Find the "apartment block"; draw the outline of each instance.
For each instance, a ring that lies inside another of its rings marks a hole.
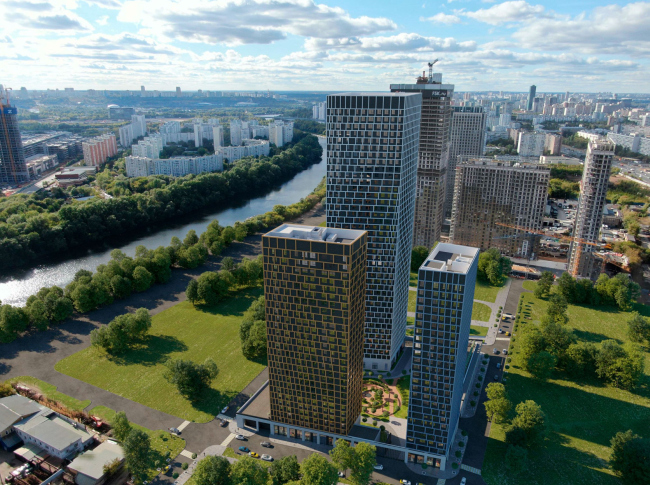
[[[99,166],[106,162],[107,158],[117,155],[117,146],[115,134],[106,134],[91,139],[82,143],[83,154],[86,165]]]
[[[232,120],[230,123],[230,144],[233,146],[240,146],[244,138],[248,138],[248,124],[239,120]]]
[[[541,231],[543,227],[543,219],[551,170],[547,166],[509,162],[496,162],[489,159],[469,159],[460,163],[456,170],[450,241],[456,244],[475,247],[485,250],[494,247],[510,257],[531,258],[539,251],[539,238],[526,230]]]
[[[594,246],[586,243],[594,243],[598,241],[599,233],[601,227],[606,196],[614,153],[615,145],[606,139],[589,142],[586,155],[581,183],[581,191],[575,219],[574,236],[577,240],[572,242],[569,251],[568,272],[575,277],[585,277],[592,278],[594,274],[594,259],[592,255]]]
[[[279,120],[271,123],[268,128],[269,130],[269,141],[279,147],[291,142],[293,138],[293,122],[284,122]]]
[[[365,366],[372,369],[388,370],[402,348],[405,335],[410,257],[413,239],[415,192],[422,93],[346,93],[327,96],[327,194],[326,215],[328,227],[368,231],[368,245],[364,358]]]
[[[252,156],[256,157],[263,156],[268,156],[270,152],[270,142],[265,140],[259,140],[245,139],[242,146],[235,146],[221,147],[215,150],[215,154],[221,155],[222,157],[230,162],[233,162],[242,158]]]
[[[123,147],[127,147],[132,144],[133,140],[146,135],[147,131],[145,116],[143,115],[132,115],[130,124],[120,127],[119,134],[120,145]]]
[[[325,121],[326,119],[326,110],[327,104],[326,102],[322,102],[320,103],[316,103],[312,108],[313,115],[313,119],[317,120],[318,121]]]
[[[264,267],[270,406],[270,418],[280,425],[297,426],[312,430],[347,435],[361,412],[363,364],[363,353],[367,235],[365,231],[284,224],[263,236],[262,241]],[[276,434],[283,434],[283,430],[275,429]]]
[[[561,155],[562,137],[560,134],[555,134],[547,133],[545,137],[545,141],[544,152],[546,152],[550,155]]]
[[[451,216],[456,170],[459,156],[478,157],[483,155],[486,142],[486,131],[487,113],[482,106],[454,106],[451,122],[450,147],[445,196],[444,212],[447,217]],[[500,117],[510,119],[510,114],[503,114]]]
[[[154,134],[139,141],[137,145],[132,145],[132,155],[138,157],[158,158],[165,145],[163,135],[159,134]]]
[[[418,270],[417,294],[412,367],[409,400],[409,417],[407,423],[406,446],[409,450],[408,461],[443,468],[445,463],[440,463],[440,455],[448,456],[458,426],[468,355],[468,346],[478,263],[479,249],[455,244],[439,243]]]
[[[139,156],[127,156],[125,163],[127,177],[141,177],[155,175],[184,176],[190,174],[197,174],[209,172],[223,171],[223,156],[219,154],[214,154],[201,157],[175,157],[167,159],[153,159],[149,157]]]
[[[438,73],[427,76],[417,77],[416,84],[394,84],[390,86],[392,92],[420,93],[422,97],[422,107],[420,125],[420,139],[419,143],[413,244],[431,247],[439,240],[444,218],[444,208],[447,172],[449,159],[450,139],[450,131],[452,116],[451,101],[453,97],[454,86],[450,84],[442,84],[442,74]]]
[[[8,97],[2,85],[0,85],[0,184],[5,184],[14,185],[23,183],[29,181],[29,175],[25,158],[25,153],[18,125],[17,115],[18,111],[16,107],[10,105]]]
[[[526,157],[538,157],[543,155],[546,139],[546,133],[538,133],[520,132],[518,136],[517,147],[519,156]]]

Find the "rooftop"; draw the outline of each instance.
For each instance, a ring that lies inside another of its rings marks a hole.
[[[26,417],[39,412],[43,408],[35,402],[29,399],[19,395],[13,395],[0,399],[0,432],[8,428],[17,422]]]
[[[471,247],[447,243],[439,243],[430,254],[420,268],[425,270],[440,271],[467,274],[470,266],[473,260],[478,257],[479,249]]]
[[[91,436],[83,427],[80,429],[61,418],[52,410],[46,409],[35,416],[24,419],[13,426],[20,430],[33,437],[43,443],[57,450],[63,450],[79,440],[84,442]]]
[[[365,231],[324,227],[290,224],[284,224],[264,235],[270,237],[276,237],[294,239],[317,241],[321,241],[333,243],[350,244],[363,235]]]
[[[71,469],[87,476],[99,480],[104,474],[103,467],[116,459],[123,460],[124,456],[122,449],[118,443],[109,439],[93,450],[85,452],[76,457],[68,466]]]

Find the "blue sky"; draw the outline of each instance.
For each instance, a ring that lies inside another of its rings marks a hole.
[[[150,89],[171,90],[180,85],[184,90],[386,90],[390,83],[410,81],[433,59],[439,59],[436,70],[443,73],[444,82],[455,84],[457,91],[472,90],[526,91],[530,84],[536,84],[539,92],[650,92],[650,2],[617,2],[598,0],[551,1],[451,0],[424,1],[404,0],[327,1],[297,0],[0,0],[0,83],[16,88],[139,89],[140,84]]]

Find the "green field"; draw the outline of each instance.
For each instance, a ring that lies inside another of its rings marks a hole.
[[[42,395],[48,398],[59,402],[71,409],[78,411],[82,411],[91,404],[91,400],[86,400],[82,401],[57,391],[57,387],[36,378],[29,376],[19,376],[8,380],[9,383],[21,383],[31,388],[40,390]]]
[[[523,288],[530,291],[534,291],[537,284],[535,281],[529,280],[527,280],[523,282]]]
[[[507,388],[514,405],[529,398],[541,405],[549,423],[549,434],[544,446],[529,453],[529,462],[526,472],[516,478],[505,471],[503,458],[506,452],[503,425],[492,425],[486,456],[482,470],[483,477],[488,485],[575,485],[600,484],[605,485],[621,483],[608,468],[607,463],[610,454],[609,441],[615,433],[629,429],[646,437],[650,435],[650,353],[645,347],[646,371],[645,382],[634,392],[629,392],[595,382],[574,382],[567,379],[565,374],[558,372],[546,382],[536,380],[517,365],[511,365],[507,380]],[[615,339],[621,342],[627,342],[626,323],[630,314],[607,308],[600,310],[581,306],[569,305],[569,324],[579,339],[596,343],[606,339]],[[528,325],[537,323],[546,310],[547,302],[536,298],[530,293],[524,293],[524,305],[522,313]],[[648,316],[650,308],[638,304],[637,309]]]
[[[401,395],[402,405],[396,414],[395,412],[394,417],[400,418],[407,419],[409,397],[410,387],[410,376],[407,375],[399,378],[396,386]]]
[[[101,349],[90,347],[56,363],[55,370],[155,409],[163,411],[183,419],[198,422],[208,422],[255,377],[264,369],[266,363],[246,360],[242,355],[239,334],[239,327],[243,314],[254,300],[262,294],[261,288],[244,291],[212,308],[197,309],[188,301],[180,303],[154,316],[148,341],[144,347],[132,350],[119,357],[110,357]],[[201,363],[209,356],[218,364],[219,374],[202,400],[193,404],[179,394],[175,387],[164,379],[163,374],[166,369],[163,363],[167,358],[192,360]]]
[[[472,320],[476,320],[484,322],[489,322],[491,314],[491,309],[488,305],[477,302],[473,302]]]
[[[488,327],[482,326],[476,326],[472,325],[470,328],[470,336],[477,336],[484,337],[486,336],[488,331]]]
[[[502,286],[494,286],[489,284],[489,283],[477,280],[475,288],[474,299],[493,303],[496,302],[496,298],[498,293],[502,288]]]
[[[417,292],[415,291],[409,291],[408,300],[408,312],[415,312],[416,310],[416,302]]]
[[[161,465],[156,466],[155,461],[162,463],[166,462],[165,457],[168,456],[174,459],[185,447],[185,440],[166,431],[160,430],[150,430],[131,422],[132,428],[136,428],[145,432],[149,435],[152,452],[150,460],[149,474],[150,480],[160,473],[156,469]],[[115,411],[105,406],[97,406],[91,409],[90,414],[97,416],[106,421],[110,422],[115,414]]]
[[[411,287],[417,287],[418,277],[418,273],[416,272],[410,272],[410,276],[409,285]]]

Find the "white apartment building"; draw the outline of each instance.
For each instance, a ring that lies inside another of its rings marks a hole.
[[[561,152],[562,136],[558,134],[547,133],[545,139],[545,145],[544,150],[552,155],[559,155]]]
[[[606,138],[616,145],[619,145],[632,151],[638,153],[645,155],[650,155],[650,138],[644,137],[639,133],[635,133],[630,135],[608,133]]]
[[[203,145],[203,139],[212,140],[214,139],[214,128],[220,126],[219,120],[215,119],[209,119],[207,123],[204,122],[200,119],[196,119],[194,125],[194,137],[195,147],[199,147]],[[221,142],[221,146],[224,144]]]
[[[138,157],[142,157],[155,158],[159,157],[164,145],[164,137],[159,134],[154,134],[139,141],[137,145],[132,145],[132,155]]]
[[[293,122],[286,122],[275,120],[269,127],[269,142],[274,144],[279,147],[291,142],[293,138]]]
[[[120,128],[119,130],[120,146],[127,147],[136,139],[147,134],[145,115],[131,115],[131,123]]]
[[[251,127],[251,134],[252,138],[260,137],[269,139],[269,126],[263,125],[259,125]]]
[[[201,157],[175,157],[168,159],[152,159],[148,157],[130,156],[126,158],[126,171],[127,177],[140,177],[154,175],[166,175],[179,177],[191,174],[198,174],[208,172],[215,172],[223,170],[223,157],[220,153]]]
[[[313,118],[318,121],[323,121],[323,123],[326,119],[326,102],[322,102],[314,105],[312,109],[313,113]]]
[[[582,130],[582,131],[577,131],[576,136],[586,139],[590,141],[598,141],[602,136],[600,133]]]
[[[214,145],[214,149],[216,150],[220,147],[224,147],[224,133],[222,125],[213,125],[212,128],[212,137]]]
[[[159,127],[159,133],[164,134],[180,133],[181,131],[181,127],[180,122],[176,121],[170,121],[165,123]]]
[[[117,154],[117,146],[115,134],[106,134],[91,139],[82,143],[82,147],[85,164],[91,166],[99,166],[106,162],[106,159]]]
[[[526,132],[520,132],[518,138],[518,154],[523,157],[540,157],[543,153],[546,140],[546,134],[536,132],[532,133]]]
[[[238,160],[242,158],[252,156],[256,157],[263,156],[268,156],[270,152],[270,142],[265,140],[256,140],[246,139],[243,146],[237,146],[221,147],[214,152],[231,162]]]
[[[230,123],[230,144],[233,146],[240,146],[244,137],[243,135],[244,125],[247,132],[248,128],[248,124],[239,120],[232,120]]]

